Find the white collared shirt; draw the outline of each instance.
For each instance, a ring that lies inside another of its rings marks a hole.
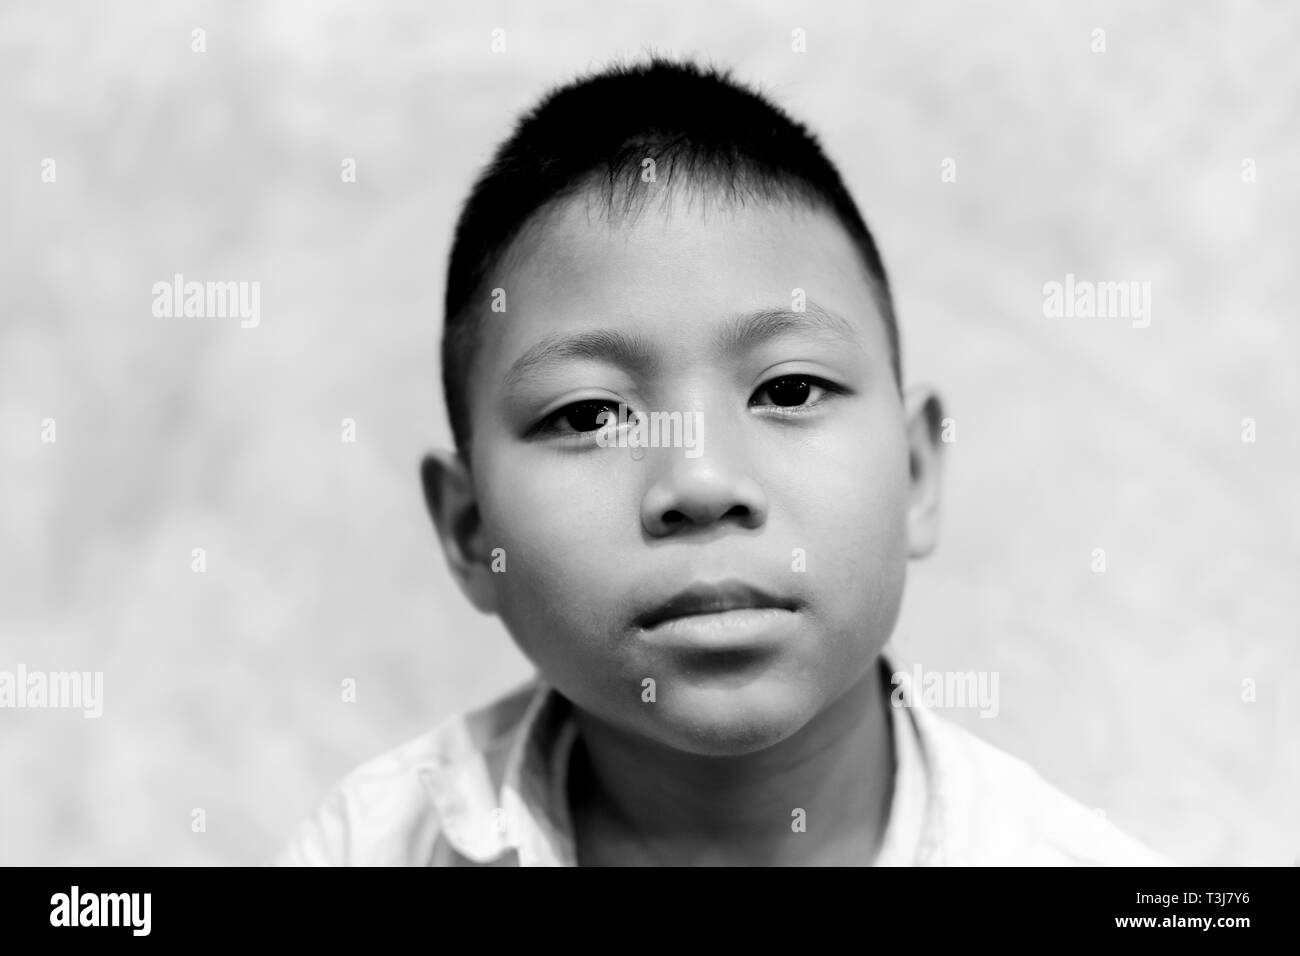
[[[485,707],[446,720],[431,731],[360,766],[343,779],[302,825],[274,862],[280,865],[363,865],[430,866],[485,865],[576,866],[576,855],[566,793],[567,767],[577,730],[568,702],[538,678]],[[903,706],[890,708],[895,771],[887,827],[873,865],[1163,865],[1167,862],[1046,782],[1026,764],[919,705],[905,672],[897,672]]]

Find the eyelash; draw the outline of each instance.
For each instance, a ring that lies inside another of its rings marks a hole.
[[[788,418],[806,414],[808,409],[822,405],[828,397],[848,394],[848,389],[817,376],[794,373],[776,377],[762,383],[751,398],[751,407],[760,407],[774,410],[765,414]],[[752,399],[779,384],[788,382],[806,384],[822,390],[826,394],[814,401],[788,406],[769,404],[754,405]],[[586,399],[566,405],[549,414],[530,430],[530,435],[558,432],[564,437],[573,438],[594,435],[597,430],[562,432],[556,427],[561,419],[574,409],[586,406],[595,406],[601,409],[607,409],[617,416],[618,402],[602,399]],[[634,422],[633,413],[629,411],[629,416]]]
[[[826,401],[828,396],[835,396],[847,394],[848,390],[829,381],[816,376],[796,373],[779,376],[764,383],[754,393],[759,395],[779,383],[792,382],[807,384],[815,388],[820,388],[826,395],[813,401],[790,406],[770,405],[757,406],[773,409],[778,417],[791,417],[805,414],[807,409],[818,407]]]

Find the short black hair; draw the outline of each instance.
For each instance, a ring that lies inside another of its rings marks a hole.
[[[814,136],[761,93],[734,81],[728,71],[654,56],[632,65],[617,64],[553,90],[530,112],[524,115],[477,180],[462,209],[449,255],[441,358],[445,397],[455,443],[467,463],[470,438],[469,379],[477,354],[487,304],[486,281],[512,243],[540,210],[557,201],[601,185],[609,211],[634,215],[648,195],[641,180],[643,159],[654,158],[656,176],[715,190],[736,201],[782,199],[829,210],[845,228],[860,253],[877,304],[886,323],[896,384],[902,384],[899,338],[887,275],[872,235],[836,169]]]

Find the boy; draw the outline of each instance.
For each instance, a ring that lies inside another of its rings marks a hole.
[[[358,768],[317,810],[280,857],[282,863],[440,865],[758,864],[762,865],[1123,864],[1159,862],[1154,855],[1045,783],[1027,766],[917,706],[881,654],[898,616],[908,559],[925,557],[937,542],[940,399],[921,386],[903,390],[897,330],[885,268],[855,204],[814,138],[768,101],[713,70],[656,59],[589,77],[554,92],[521,122],[474,187],[457,226],[448,272],[442,373],[457,452],[432,455],[422,465],[426,501],[451,569],[468,598],[484,613],[498,614],[539,673],[529,685]]]

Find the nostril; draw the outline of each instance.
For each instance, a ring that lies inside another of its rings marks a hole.
[[[760,527],[766,518],[766,501],[761,487],[750,478],[715,471],[707,474],[680,472],[674,470],[648,488],[641,503],[642,527],[652,535],[670,535],[714,528],[719,525],[729,525],[750,530]]]
[[[689,524],[706,524],[731,518],[736,518],[746,522],[750,520],[753,512],[748,506],[738,504],[733,506],[721,515],[706,515],[702,513],[694,518],[679,510],[669,510],[661,515],[661,521],[664,527],[669,528]]]

